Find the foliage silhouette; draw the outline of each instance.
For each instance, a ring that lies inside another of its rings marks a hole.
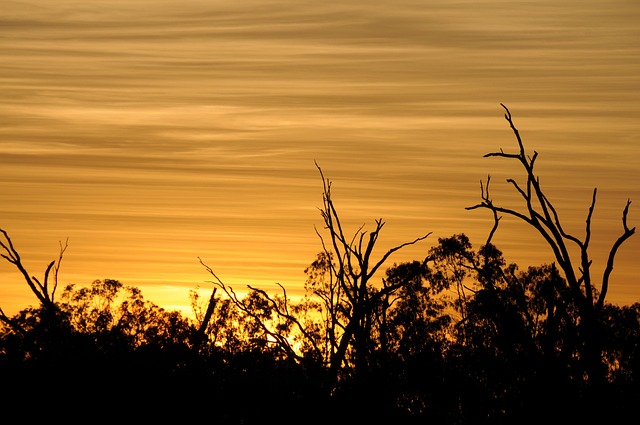
[[[484,155],[487,157],[496,157],[517,160],[522,166],[526,174],[526,183],[523,187],[510,177],[507,181],[513,186],[524,202],[523,211],[504,207],[494,204],[489,191],[490,175],[485,185],[481,183],[481,194],[482,202],[467,209],[485,208],[492,212],[495,223],[489,237],[497,230],[501,213],[513,216],[525,222],[545,239],[564,275],[566,288],[563,292],[566,296],[565,302],[571,304],[577,314],[577,318],[573,321],[578,339],[577,348],[585,378],[591,385],[596,387],[604,383],[606,375],[606,366],[602,360],[602,346],[603,330],[601,324],[601,316],[616,255],[620,246],[635,233],[635,229],[628,226],[627,219],[631,200],[627,201],[622,213],[622,233],[615,241],[610,250],[604,272],[599,287],[593,280],[591,270],[592,261],[589,255],[589,249],[591,237],[591,221],[596,202],[597,189],[594,189],[591,203],[586,219],[584,240],[566,232],[554,205],[544,192],[534,168],[538,153],[534,151],[533,156],[527,155],[521,136],[513,121],[511,113],[507,107],[502,105],[506,112],[505,117],[517,141],[519,149],[517,153],[506,153],[502,150]],[[569,244],[577,246],[580,256],[575,262],[570,253]]]
[[[323,184],[323,206],[320,210],[327,236],[318,233],[323,248],[306,270],[305,297],[293,300],[282,285],[277,295],[249,285],[246,295],[238,294],[200,260],[214,280],[209,300],[201,300],[196,290],[190,293],[194,316],[188,319],[145,300],[140,290],[111,279],[97,280],[85,287],[67,285],[58,295],[58,272],[67,244],[62,245],[58,259],[49,264],[41,281],[28,272],[8,233],[2,230],[2,258],[19,272],[39,304],[8,318],[0,308],[0,399],[8,409],[32,399],[40,409],[29,414],[33,418],[74,420],[99,413],[103,420],[211,420],[217,423],[255,424],[275,417],[280,424],[307,421],[341,423],[368,422],[476,424],[549,423],[612,421],[636,417],[635,409],[640,396],[640,302],[625,307],[608,304],[605,299],[616,250],[636,231],[627,225],[629,201],[623,211],[623,231],[612,247],[601,285],[596,288],[589,272],[588,246],[595,191],[586,221],[586,236],[583,241],[566,233],[550,200],[544,194],[532,169],[537,155],[528,157],[507,108],[506,118],[518,140],[519,154],[496,153],[487,155],[519,160],[526,170],[526,188],[509,180],[525,201],[524,212],[496,206],[489,196],[488,185],[481,184],[482,202],[469,209],[489,209],[495,220],[485,243],[476,250],[464,232],[440,239],[421,259],[387,266],[388,257],[397,250],[425,239],[428,234],[394,248],[375,260],[371,254],[385,222],[376,219],[373,233],[358,229],[352,237],[346,236],[331,196],[330,184],[318,166]],[[558,262],[522,269],[507,262],[492,240],[500,222],[500,213],[519,217],[546,238]],[[566,243],[577,244],[581,253],[578,269],[574,271]]]

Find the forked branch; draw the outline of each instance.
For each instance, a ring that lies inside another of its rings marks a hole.
[[[610,250],[605,270],[603,276],[602,286],[600,295],[597,301],[598,310],[602,308],[608,289],[610,276],[613,270],[615,257],[618,250],[623,243],[635,233],[636,227],[629,228],[627,222],[628,214],[631,200],[627,200],[622,216],[623,233],[615,242]]]
[[[496,231],[502,214],[511,215],[529,224],[543,237],[552,250],[557,261],[564,273],[573,295],[579,304],[594,307],[593,300],[594,289],[590,271],[591,263],[588,251],[591,238],[591,224],[596,202],[597,189],[594,189],[591,202],[585,222],[585,237],[581,239],[566,232],[562,225],[556,208],[543,192],[539,178],[535,175],[534,166],[539,153],[534,152],[533,156],[527,156],[521,136],[513,121],[511,113],[505,105],[500,104],[506,110],[505,117],[517,141],[518,153],[506,153],[502,150],[484,155],[486,157],[499,157],[518,160],[522,165],[526,174],[526,186],[520,186],[513,178],[506,181],[512,185],[523,200],[526,206],[523,212],[518,210],[495,205],[489,194],[490,175],[485,186],[481,181],[481,203],[467,208],[469,210],[483,208],[490,210],[494,218],[494,223],[487,240],[488,244]],[[610,276],[613,269],[614,259],[619,247],[635,232],[635,228],[629,228],[627,221],[630,200],[624,208],[622,221],[624,232],[612,246],[599,290],[599,296],[595,306],[599,310],[602,306],[608,289]],[[578,273],[574,270],[573,262],[566,242],[574,243],[580,250]]]
[[[60,251],[58,261],[51,261],[46,268],[44,275],[43,283],[34,276],[30,275],[26,269],[19,254],[6,230],[0,229],[3,238],[0,239],[0,247],[4,251],[0,256],[18,269],[32,293],[34,294],[45,309],[51,311],[55,310],[54,298],[57,287],[60,264],[67,247],[67,243],[64,244],[60,243]],[[50,284],[49,279],[52,269],[54,274],[53,284]],[[0,309],[0,315],[5,317],[4,312]]]

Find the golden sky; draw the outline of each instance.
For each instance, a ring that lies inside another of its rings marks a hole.
[[[198,257],[214,269],[222,280],[232,285],[253,284],[276,291],[275,281],[294,291],[303,287],[304,271],[322,248],[313,226],[321,227],[322,184],[314,160],[333,182],[333,198],[351,234],[361,225],[372,231],[375,218],[385,219],[379,252],[432,231],[433,235],[418,245],[391,256],[390,263],[422,258],[438,238],[465,232],[479,248],[492,225],[488,211],[464,209],[479,202],[479,181],[491,173],[494,201],[513,207],[517,199],[504,179],[523,176],[515,162],[481,156],[486,153],[517,148],[499,103],[507,104],[530,152],[538,150],[537,170],[568,231],[581,238],[593,188],[599,188],[592,235],[594,271],[600,275],[610,246],[622,232],[621,214],[627,199],[632,199],[629,226],[640,225],[640,4],[635,0],[497,1],[460,0],[300,1],[135,0],[4,0],[0,15],[0,227],[8,231],[31,273],[41,277],[48,262],[57,258],[60,241],[70,241],[60,270],[60,283],[88,284],[95,279],[113,278],[142,289],[145,298],[170,309],[188,306],[188,290],[211,287]],[[506,216],[494,241],[521,268],[551,261],[550,253],[535,233]],[[608,301],[626,305],[640,300],[640,235],[633,236],[619,251]],[[0,264],[0,305],[9,315],[37,302],[16,271],[5,262]]]

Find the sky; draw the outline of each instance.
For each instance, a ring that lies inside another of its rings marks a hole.
[[[211,291],[211,277],[198,259],[210,266],[222,281],[238,289],[249,283],[276,292],[280,282],[293,295],[302,293],[306,269],[322,248],[316,229],[322,234],[322,181],[315,163],[332,182],[332,195],[348,234],[374,229],[376,218],[385,221],[376,254],[432,231],[426,240],[391,255],[387,265],[423,258],[439,238],[465,232],[476,248],[483,244],[493,223],[489,211],[464,209],[480,202],[480,182],[491,173],[494,203],[522,208],[507,178],[524,178],[515,161],[482,157],[485,153],[518,149],[500,104],[507,105],[530,153],[539,152],[536,167],[543,188],[559,212],[566,230],[582,239],[593,188],[598,188],[591,246],[594,273],[601,275],[609,248],[622,231],[621,212],[630,198],[629,227],[640,225],[640,5],[636,0],[490,1],[474,0],[282,1],[152,0],[3,0],[0,19],[0,226],[7,231],[30,273],[41,278],[48,263],[58,258],[61,243],[69,243],[60,268],[59,285],[86,285],[97,279],[114,279],[141,289],[146,299],[168,309],[189,312],[189,291]],[[521,268],[552,262],[551,252],[535,231],[506,216],[493,242]],[[640,235],[635,235],[619,250],[607,300],[621,306],[640,301]],[[9,315],[37,302],[16,270],[5,261],[0,263],[0,307]]]

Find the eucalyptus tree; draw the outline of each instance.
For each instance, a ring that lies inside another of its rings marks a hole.
[[[329,305],[330,310],[342,310],[346,319],[342,324],[340,338],[332,345],[330,361],[331,374],[336,376],[346,359],[347,349],[354,348],[354,365],[357,372],[367,370],[370,352],[370,327],[374,308],[386,297],[396,292],[403,286],[403,282],[395,282],[383,279],[381,287],[375,287],[372,282],[375,275],[393,253],[407,246],[415,244],[427,238],[431,232],[412,240],[390,248],[378,260],[372,257],[373,251],[385,222],[381,219],[376,219],[374,231],[366,232],[361,226],[352,237],[346,234],[331,195],[331,181],[325,178],[321,168],[317,166],[323,181],[323,207],[320,212],[329,235],[326,240],[318,231],[324,251],[328,258],[333,258],[334,262],[329,262],[331,279],[336,289],[343,296],[335,299],[333,305]]]
[[[252,318],[260,329],[265,339],[280,347],[287,356],[299,362],[311,357],[319,361],[328,367],[330,387],[335,387],[344,373],[354,372],[358,377],[367,374],[377,342],[372,337],[380,307],[389,296],[397,292],[405,283],[383,279],[379,282],[374,279],[392,254],[407,246],[415,244],[427,238],[429,233],[388,249],[379,258],[374,258],[373,252],[385,223],[382,219],[376,219],[373,231],[364,231],[364,224],[352,235],[348,235],[340,218],[332,197],[330,180],[326,179],[320,166],[316,163],[323,185],[323,205],[320,211],[326,236],[316,228],[323,250],[307,271],[308,276],[306,305],[297,305],[288,298],[286,288],[280,285],[282,295],[274,296],[259,288],[248,286],[249,292],[243,299],[229,286],[224,284],[210,267],[203,263],[215,279],[213,283],[225,293],[244,313]],[[317,321],[308,317],[311,310],[316,311],[320,317]],[[299,347],[305,347],[305,353],[300,352]]]
[[[578,348],[578,353],[583,363],[587,381],[596,385],[602,383],[605,377],[605,369],[602,359],[601,315],[608,291],[615,258],[619,249],[635,232],[635,227],[628,226],[628,215],[631,202],[628,199],[622,211],[622,231],[610,248],[602,277],[598,281],[592,274],[592,260],[589,253],[592,231],[591,222],[596,203],[597,187],[593,191],[590,206],[586,215],[584,236],[580,238],[566,231],[555,205],[545,193],[535,170],[535,163],[539,155],[535,150],[532,156],[526,152],[522,138],[513,121],[511,113],[507,107],[502,105],[506,112],[505,117],[517,141],[518,149],[516,153],[509,153],[502,150],[486,154],[485,157],[494,157],[515,160],[524,168],[524,185],[511,178],[507,180],[513,187],[523,202],[523,206],[519,209],[510,208],[494,203],[489,190],[490,174],[485,183],[481,182],[481,202],[467,209],[488,209],[493,214],[494,226],[491,231],[491,235],[497,230],[502,214],[512,216],[525,222],[543,238],[551,250],[564,277],[563,283],[568,289],[562,292],[566,297],[564,302],[575,305],[578,317],[575,324],[579,332],[581,342]],[[572,255],[573,247],[577,248],[578,256]]]

